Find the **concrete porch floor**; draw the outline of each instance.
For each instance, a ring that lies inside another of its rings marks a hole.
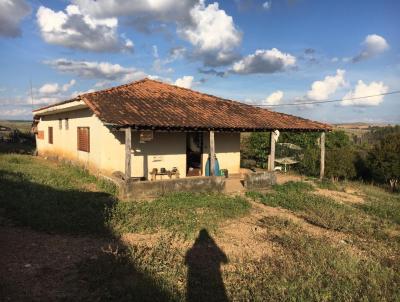
[[[246,190],[243,184],[244,176],[243,174],[235,174],[233,175],[229,175],[229,177],[225,179],[225,193],[232,194],[234,193],[239,194],[244,193]]]

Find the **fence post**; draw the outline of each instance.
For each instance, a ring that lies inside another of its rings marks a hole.
[[[209,135],[210,137],[210,172],[210,176],[215,176],[215,135],[214,131],[210,131]]]
[[[274,171],[275,153],[275,135],[276,135],[274,131],[271,131],[270,140],[270,154],[268,157],[268,171]]]
[[[321,133],[320,142],[320,179],[321,181],[324,177],[325,169],[325,132],[323,132]]]
[[[126,180],[130,179],[131,175],[131,127],[127,127],[125,130],[125,180]]]

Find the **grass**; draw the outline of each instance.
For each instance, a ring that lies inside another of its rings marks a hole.
[[[400,194],[396,194],[390,193],[380,188],[374,186],[368,185],[359,185],[366,194],[366,203],[358,205],[358,208],[362,210],[369,215],[372,215],[392,222],[400,225]]]
[[[310,223],[324,228],[361,236],[369,236],[378,239],[387,238],[383,226],[391,223],[386,221],[378,217],[369,215],[352,205],[337,202],[332,199],[311,193],[315,189],[311,184],[302,182],[289,182],[285,184],[274,186],[274,192],[267,194],[263,194],[255,192],[251,192],[247,195],[256,200],[260,200],[263,204],[276,207],[282,207],[297,212]]]
[[[399,294],[399,290],[391,286],[400,280],[394,270],[383,266],[374,260],[366,259],[361,259],[351,254],[343,248],[327,244],[326,240],[308,235],[301,227],[286,219],[276,217],[260,220],[260,226],[269,230],[267,237],[277,245],[279,251],[272,256],[266,257],[260,261],[252,262],[245,265],[250,267],[239,276],[237,287],[246,286],[248,293],[244,300],[259,301],[263,300],[278,301],[395,301]],[[246,284],[240,284],[241,280],[246,280]]]
[[[51,232],[80,233],[108,233],[106,222],[108,218],[108,213],[115,203],[115,186],[103,180],[92,176],[88,172],[77,167],[54,163],[24,155],[0,154],[0,207],[5,211],[5,215],[19,223],[36,229]]]
[[[250,212],[251,205],[246,199],[221,195],[178,193],[151,201],[118,202],[116,188],[111,184],[77,167],[48,161],[26,155],[0,154],[0,203],[1,213],[17,223],[42,231],[54,233],[93,234],[114,240],[120,249],[111,248],[80,262],[70,271],[66,272],[65,285],[69,288],[67,300],[98,301],[192,301],[190,292],[202,301],[222,300],[224,294],[229,300],[242,301],[400,301],[400,235],[389,235],[388,230],[399,230],[399,196],[371,186],[352,184],[364,193],[366,202],[362,204],[338,203],[332,199],[314,194],[314,187],[307,182],[292,182],[276,186],[268,193],[249,192],[247,197],[269,206],[286,208],[311,223],[346,236],[350,241],[339,244],[326,237],[308,233],[304,226],[287,219],[274,216],[260,217],[253,227],[262,230],[259,241],[267,242],[273,247],[259,258],[246,255],[232,257],[224,252],[212,238],[221,235],[219,228],[228,219],[234,219]],[[128,245],[121,241],[119,236],[128,232],[150,233],[164,230],[163,235],[150,245]]]
[[[126,202],[117,204],[113,211],[111,223],[113,224],[115,230],[120,233],[133,232],[153,232],[162,229],[168,230],[178,235],[182,235],[186,238],[191,238],[204,227],[213,233],[220,223],[227,219],[241,216],[249,212],[250,206],[248,202],[244,199],[239,197],[230,197],[220,194],[204,194],[182,193],[177,193],[157,199],[151,202],[146,201],[138,202]]]
[[[224,195],[215,195],[184,193],[175,194],[151,201],[144,201],[116,202],[116,187],[108,181],[95,177],[81,168],[65,164],[46,161],[42,159],[24,155],[0,154],[0,206],[6,211],[6,215],[22,224],[41,230],[56,232],[79,233],[104,233],[111,232],[117,234],[128,232],[152,232],[162,229],[168,230],[184,237],[193,237],[201,228],[206,228],[213,232],[221,221],[243,215],[249,211],[250,205],[245,199],[236,197],[228,197]]]

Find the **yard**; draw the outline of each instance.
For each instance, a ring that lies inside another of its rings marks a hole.
[[[6,301],[52,301],[56,300],[93,301],[222,301],[226,300],[281,301],[398,301],[400,297],[400,195],[389,193],[376,187],[354,182],[336,184],[307,181],[292,181],[277,185],[268,192],[249,192],[244,196],[177,194],[151,201],[118,202],[115,186],[78,168],[26,155],[0,154],[0,244],[2,250],[0,260],[0,297]]]

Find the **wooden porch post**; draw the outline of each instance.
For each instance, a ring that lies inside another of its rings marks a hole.
[[[325,163],[325,132],[323,132],[321,133],[320,142],[320,179],[321,181],[324,177]]]
[[[210,176],[215,176],[215,142],[214,131],[210,131],[209,135],[210,137]]]
[[[131,176],[131,127],[127,127],[125,130],[125,180],[128,180]]]
[[[268,157],[268,171],[274,171],[275,153],[275,137],[276,135],[274,131],[271,131],[270,140],[270,154]]]

